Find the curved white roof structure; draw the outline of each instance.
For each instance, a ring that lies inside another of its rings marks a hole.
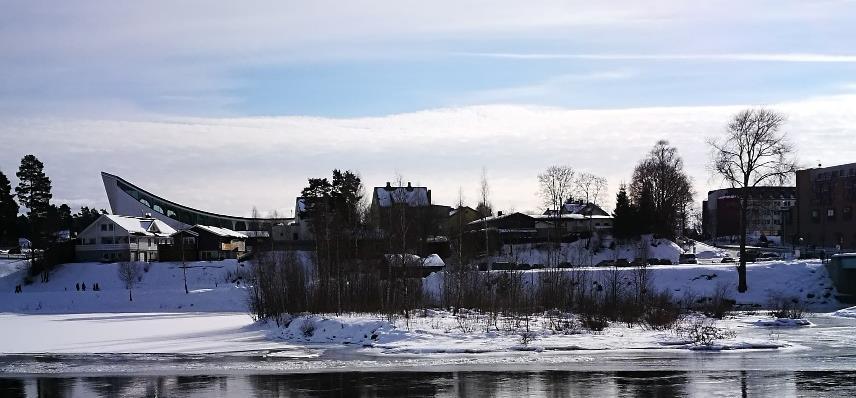
[[[148,214],[175,229],[184,229],[193,225],[203,225],[224,228],[235,231],[254,231],[267,230],[270,226],[262,226],[271,222],[288,222],[292,219],[259,219],[225,215],[199,210],[173,202],[144,190],[117,176],[102,171],[101,175],[108,198],[112,214],[136,217],[141,217]]]

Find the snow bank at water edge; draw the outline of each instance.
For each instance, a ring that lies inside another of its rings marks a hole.
[[[509,352],[546,352],[642,349],[649,350],[714,348],[719,350],[789,348],[788,342],[749,336],[715,339],[712,345],[699,344],[671,332],[614,324],[602,331],[594,332],[577,327],[559,332],[549,327],[550,320],[543,316],[530,316],[528,331],[520,318],[496,320],[494,324],[484,324],[469,313],[454,315],[448,312],[430,310],[415,318],[390,322],[379,316],[362,314],[320,316],[316,315],[293,317],[280,326],[271,321],[260,322],[260,326],[268,329],[270,338],[291,344],[354,345],[370,353],[411,355],[416,354],[471,354]],[[727,321],[726,325],[737,325],[739,321]]]
[[[851,307],[839,310],[832,313],[832,316],[840,317],[845,318],[856,318],[856,306],[852,307]]]

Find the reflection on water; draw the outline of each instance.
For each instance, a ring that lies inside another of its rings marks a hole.
[[[660,371],[583,372],[575,371],[502,372],[359,372],[217,376],[161,376],[0,378],[0,397],[260,397],[377,397],[406,396],[449,397],[453,396],[556,397],[594,396],[647,397],[716,396],[726,397],[773,396],[779,398],[803,396],[856,396],[856,372],[836,371],[781,372],[777,371],[694,372]]]

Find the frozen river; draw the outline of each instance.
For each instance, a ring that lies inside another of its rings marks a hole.
[[[809,318],[815,326],[799,328],[743,327],[739,333],[788,341],[790,347],[784,349],[701,352],[673,349],[495,353],[475,354],[387,355],[339,346],[298,346],[266,339],[262,330],[253,329],[246,314],[178,314],[0,315],[4,339],[0,346],[0,391],[2,397],[56,396],[61,397],[166,396],[206,397],[213,396],[395,396],[403,394],[426,396],[476,395],[481,396],[767,396],[856,396],[856,320],[820,315]]]
[[[0,314],[0,373],[5,375],[178,374],[182,375],[315,372],[396,370],[433,371],[439,366],[446,370],[469,370],[664,371],[709,371],[732,370],[807,371],[856,370],[856,319],[819,314],[808,318],[814,325],[807,327],[763,327],[752,325],[753,314],[726,321],[739,336],[787,343],[786,348],[703,352],[663,347],[656,349],[564,350],[538,352],[522,351],[501,351],[476,354],[385,354],[381,351],[341,345],[301,345],[268,338],[266,329],[257,327],[246,314],[234,313],[66,314],[44,315]]]

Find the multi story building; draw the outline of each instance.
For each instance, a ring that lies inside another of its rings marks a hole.
[[[750,187],[749,192],[747,223],[747,235],[783,236],[783,222],[788,211],[796,202],[796,187]],[[705,234],[714,238],[721,237],[736,236],[740,234],[740,188],[726,188],[708,192],[707,200],[702,202],[703,216],[703,229]]]
[[[98,219],[83,230],[78,236],[78,243],[75,247],[76,261],[158,261],[158,245],[170,243],[170,236],[177,231],[163,222],[148,215],[141,217],[134,217],[115,215],[101,215]]]
[[[798,201],[794,213],[796,227],[795,238],[802,239],[803,244],[831,248],[837,246],[843,249],[856,249],[856,220],[853,213],[856,208],[856,163],[835,166],[811,168],[797,171],[796,176]]]

